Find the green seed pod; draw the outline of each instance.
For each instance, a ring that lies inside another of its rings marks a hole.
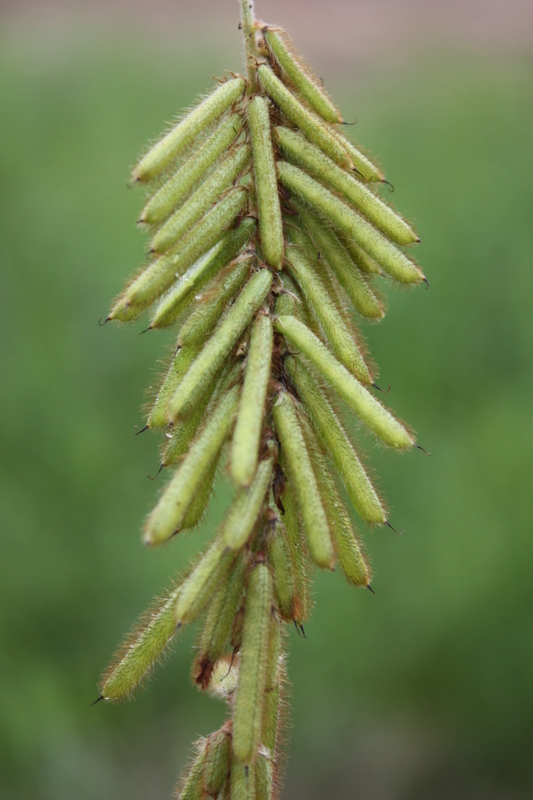
[[[251,140],[253,155],[253,165],[257,198],[262,249],[267,263],[279,270],[282,264],[284,248],[284,242],[277,179],[272,146],[269,114],[267,100],[257,95],[249,103],[247,107],[247,117]]]
[[[332,458],[345,486],[352,503],[363,520],[373,523],[383,524],[386,520],[384,508],[343,427],[322,390],[315,376],[308,371],[301,362],[290,356],[285,361],[285,367],[296,388],[316,431],[320,437],[323,448]]]
[[[339,235],[339,241],[342,241],[347,250],[354,265],[363,272],[371,276],[374,275],[378,275],[382,276],[384,273],[380,265],[350,238]]]
[[[371,319],[381,319],[384,315],[383,305],[370,286],[368,280],[353,263],[349,253],[344,245],[318,217],[309,213],[304,213],[298,208],[300,214],[303,218],[304,224],[317,249],[335,274],[339,282],[356,309],[361,315]]]
[[[222,114],[240,98],[244,92],[246,82],[241,78],[235,78],[219,86],[146,153],[137,165],[132,174],[132,180],[146,182],[158,175],[164,168],[178,156],[213,122],[222,116]]]
[[[293,606],[294,620],[299,626],[309,618],[312,603],[309,592],[309,582],[308,577],[309,567],[304,538],[298,516],[297,504],[290,486],[287,486],[283,497],[284,514],[283,519],[291,554],[291,560],[294,566],[295,592],[295,597]]]
[[[185,458],[171,480],[167,485],[156,506],[148,517],[145,525],[144,540],[147,545],[160,544],[181,529],[188,509],[212,468],[213,462],[217,461],[222,447],[232,428],[238,404],[239,387],[235,386],[222,398],[198,437],[191,446]]]
[[[316,472],[322,499],[330,524],[330,529],[335,550],[339,564],[346,578],[350,584],[360,587],[367,587],[370,579],[370,574],[359,544],[354,534],[353,527],[348,513],[338,492],[327,457],[318,444],[308,419],[302,412],[299,416],[308,450],[317,466]]]
[[[334,555],[327,519],[320,496],[314,471],[305,444],[293,400],[286,392],[281,391],[273,409],[273,418],[281,445],[283,459],[291,482],[293,486],[311,556],[318,566],[328,569],[333,569]],[[285,335],[285,324],[277,328]],[[283,321],[294,318],[280,317]]]
[[[178,339],[181,344],[202,343],[212,331],[235,295],[241,289],[250,273],[250,259],[244,259],[228,266],[224,271],[214,277],[206,286],[202,294],[198,295],[195,307],[181,327]]]
[[[156,665],[164,656],[176,630],[173,609],[181,588],[173,587],[162,601],[157,602],[141,619],[138,626],[127,639],[115,655],[112,663],[103,677],[100,689],[102,697],[106,700],[115,701],[130,697],[134,691],[150,674]]]
[[[206,756],[204,772],[204,791],[206,795],[211,797],[216,798],[223,787],[230,773],[231,761],[231,735],[228,728],[224,727],[210,736],[207,741],[206,750]]]
[[[213,489],[220,458],[220,453],[214,459],[201,484],[200,488],[195,494],[191,502],[186,511],[181,524],[181,529],[186,530],[196,527],[202,520],[206,512]]]
[[[375,194],[353,177],[338,166],[332,159],[311,143],[300,133],[279,125],[274,130],[274,137],[286,157],[291,161],[303,167],[323,183],[342,195],[349,203],[354,205],[363,215],[394,241],[400,244],[410,244],[418,241],[418,237],[404,220]]]
[[[306,250],[294,245],[287,249],[287,266],[301,288],[307,301],[318,321],[332,350],[342,364],[363,383],[372,383],[372,377],[352,335],[350,329],[345,323],[323,281],[318,270],[308,257]],[[290,234],[299,243],[303,239]]]
[[[272,759],[276,756],[280,712],[281,690],[282,679],[284,672],[283,659],[281,655],[281,624],[276,615],[272,613],[270,622],[269,645],[267,667],[267,676],[265,686],[265,701],[261,737],[262,744]]]
[[[291,53],[280,35],[274,30],[262,29],[265,40],[271,53],[300,96],[328,123],[342,123],[342,116],[330,99],[309,74],[308,70],[297,61]]]
[[[245,764],[250,764],[254,759],[260,743],[262,724],[269,642],[272,599],[272,577],[266,564],[261,562],[256,564],[250,574],[247,587],[238,683],[234,701],[233,720],[233,752],[237,760]]]
[[[270,529],[267,541],[268,560],[273,572],[274,590],[278,609],[282,618],[287,621],[292,621],[294,617],[294,610],[296,593],[295,586],[294,566],[292,561],[291,550],[284,527],[279,520],[275,520]]]
[[[350,142],[347,138],[337,131],[335,131],[338,141],[344,148],[348,154],[355,168],[364,179],[371,182],[380,182],[384,181],[384,175],[376,165],[365,155]]]
[[[204,773],[206,761],[206,748],[207,740],[201,738],[196,744],[197,755],[185,779],[176,789],[174,795],[175,800],[202,800],[204,793]]]
[[[243,488],[239,490],[233,503],[222,525],[222,537],[227,547],[233,550],[237,550],[244,546],[249,538],[261,513],[270,484],[272,473],[273,459],[269,458],[259,464],[253,481],[249,488]]]
[[[183,378],[189,367],[197,356],[200,349],[199,345],[188,345],[180,348],[174,357],[156,397],[155,401],[150,411],[147,421],[148,428],[165,427],[168,423],[168,416],[167,409],[168,403],[173,393]]]
[[[263,426],[268,383],[270,378],[273,340],[272,322],[264,313],[256,318],[252,331],[242,394],[232,442],[231,457],[231,475],[237,485],[243,487],[250,485],[257,469],[261,433]]]
[[[272,282],[272,274],[267,270],[260,270],[249,281],[225,317],[216,329],[179,385],[169,404],[170,417],[174,420],[185,416],[192,411],[212,379],[221,369],[258,309],[264,301]]]
[[[256,800],[272,800],[273,792],[273,775],[272,764],[270,758],[259,752],[255,765]]]
[[[152,252],[162,253],[167,250],[189,231],[192,227],[208,210],[211,206],[240,175],[251,157],[251,149],[249,145],[244,144],[235,147],[220,165],[177,211],[169,218],[152,239],[150,247]]]
[[[292,93],[276,76],[272,70],[267,65],[261,65],[258,70],[259,79],[266,92],[273,101],[281,110],[306,136],[309,140],[317,145],[338,164],[346,169],[352,169],[352,163],[350,158],[334,132],[322,120],[306,109]]]
[[[204,689],[208,686],[214,665],[221,656],[232,631],[234,621],[242,596],[244,588],[244,560],[239,556],[233,566],[227,580],[220,585],[209,606],[197,656],[195,663],[195,680],[198,686]]]
[[[163,220],[189,193],[193,187],[216,162],[223,152],[227,150],[243,129],[244,121],[241,114],[237,113],[223,119],[209,139],[185,161],[181,168],[154,194],[146,204],[141,214],[139,222],[149,224],[156,224]]]
[[[300,169],[280,160],[277,164],[278,174],[282,183],[327,217],[333,224],[347,236],[353,238],[393,277],[403,283],[419,282],[424,280],[423,273],[394,245],[389,241],[367,221],[331,192]]]
[[[216,538],[182,585],[181,590],[174,607],[174,617],[178,627],[194,621],[207,605],[215,593],[219,585],[226,580],[236,558],[236,554],[227,550],[220,538]]]
[[[234,758],[232,762],[231,772],[230,793],[231,800],[256,800],[255,774],[255,770],[247,765],[242,764],[240,761]]]
[[[277,319],[274,327],[314,365],[316,369],[355,413],[388,445],[401,450],[412,448],[415,443],[412,437],[404,427],[380,402],[346,370],[309,329],[294,317],[284,316]]]
[[[132,308],[136,308],[135,315],[139,315],[173,284],[177,276],[184,274],[187,269],[219,242],[226,230],[233,222],[243,209],[247,198],[247,191],[240,186],[229,191],[194,227],[180,242],[176,249],[153,262],[133,281],[116,303],[109,315],[109,319],[123,320],[123,313],[129,314]]]

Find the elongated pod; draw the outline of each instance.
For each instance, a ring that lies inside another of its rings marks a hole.
[[[273,771],[272,762],[269,756],[265,753],[259,753],[255,763],[256,800],[272,800],[274,783],[273,778]]]
[[[215,593],[219,585],[226,580],[231,568],[237,557],[235,553],[227,550],[219,538],[216,538],[202,557],[183,584],[174,607],[174,616],[176,623],[179,627],[194,620],[204,609]]]
[[[259,225],[263,254],[268,263],[278,269],[282,266],[284,246],[284,241],[276,171],[274,162],[268,103],[265,97],[256,96],[249,103],[247,107],[247,117],[250,133],[253,156],[253,165],[259,217]]]
[[[263,35],[270,51],[300,96],[326,121],[330,123],[342,123],[342,117],[339,111],[318,84],[311,77],[308,72],[294,57],[286,45],[284,39],[276,31],[263,27]]]
[[[206,755],[204,773],[204,792],[208,797],[216,798],[223,787],[230,773],[231,757],[231,733],[225,725],[224,727],[210,736],[207,741],[206,748]]]
[[[410,244],[418,241],[418,237],[407,223],[391,208],[363,184],[338,166],[331,158],[310,142],[300,133],[282,126],[274,128],[274,136],[286,158],[304,168],[322,183],[342,195],[346,201],[353,205],[369,220],[394,241],[399,244]]]
[[[202,800],[204,793],[204,773],[206,761],[206,750],[207,740],[201,739],[196,744],[196,748],[197,752],[196,757],[185,779],[180,786],[177,787],[174,794],[174,800]]]
[[[259,463],[255,477],[250,487],[240,489],[222,524],[222,537],[227,547],[233,550],[237,550],[244,546],[250,537],[263,507],[266,495],[269,488],[272,474],[273,459],[271,458]]]
[[[309,360],[326,381],[328,381],[338,394],[349,406],[386,444],[399,450],[410,449],[415,445],[413,438],[401,423],[363,386],[347,370],[328,350],[323,344],[307,327],[294,317],[284,316],[276,319],[275,328]]]
[[[302,362],[291,356],[285,360],[285,367],[299,394],[300,398],[318,433],[324,448],[332,459],[341,477],[350,498],[361,518],[368,522],[382,524],[386,521],[384,508],[342,425],[322,390],[318,381],[304,366]]]
[[[182,202],[194,186],[232,143],[242,131],[244,121],[241,114],[233,114],[222,120],[214,132],[205,143],[185,161],[178,171],[152,196],[146,204],[141,214],[139,222],[149,224],[155,224],[166,218],[170,212]]]
[[[255,770],[244,764],[236,758],[232,760],[230,785],[227,800],[256,800]]]
[[[338,164],[346,169],[352,169],[352,162],[346,151],[333,131],[319,118],[307,109],[276,76],[270,67],[266,65],[261,65],[258,70],[259,79],[266,92],[273,101],[281,110],[306,136],[312,142],[316,144]]]
[[[407,258],[400,250],[366,220],[335,195],[299,168],[282,161],[277,162],[278,175],[282,183],[301,197],[315,209],[320,212],[342,232],[353,239],[367,252],[393,277],[403,283],[421,282],[424,278],[423,274],[414,263]]]
[[[326,515],[323,507],[312,464],[306,448],[293,400],[286,392],[281,391],[274,405],[273,412],[274,421],[282,449],[283,462],[287,469],[289,478],[292,484],[311,556],[317,565],[330,570],[334,563],[334,554]],[[279,327],[283,334],[285,328]]]
[[[379,182],[384,181],[384,176],[380,169],[346,137],[336,130],[335,133],[341,146],[346,150],[355,168],[362,178],[370,182]]]
[[[245,81],[241,78],[235,78],[219,86],[146,153],[141,159],[133,171],[132,177],[134,181],[147,181],[156,176],[207,128],[210,123],[221,117],[223,113],[241,97],[245,88]]]
[[[179,385],[169,404],[169,414],[172,419],[177,419],[190,413],[212,378],[222,367],[268,293],[272,282],[272,274],[267,270],[260,270],[249,280],[227,315],[216,329]]]
[[[144,533],[144,540],[147,545],[153,545],[161,543],[169,538],[182,527],[188,508],[202,485],[232,428],[238,404],[239,387],[235,386],[223,396],[199,436],[191,446],[186,457],[165,489],[158,502],[146,521]]]
[[[272,323],[267,315],[261,314],[255,320],[251,336],[243,389],[231,449],[231,475],[237,486],[249,486],[253,479],[257,467],[261,433],[264,421],[265,406],[268,384],[271,372],[271,362],[273,339]]]
[[[193,361],[197,356],[200,350],[200,345],[187,345],[179,348],[176,353],[169,367],[149,413],[147,421],[147,427],[152,428],[163,427],[168,424],[168,418],[167,405],[172,395]]]
[[[267,546],[268,559],[272,569],[274,584],[274,591],[280,616],[285,620],[291,621],[295,618],[294,609],[296,602],[295,568],[285,528],[277,518],[269,527]]]
[[[233,715],[233,751],[236,759],[244,764],[250,764],[254,759],[260,743],[262,725],[271,615],[273,589],[270,571],[266,564],[260,562],[255,565],[250,574],[247,586],[238,682],[235,697]]]
[[[294,621],[300,625],[308,619],[312,605],[309,588],[309,562],[305,539],[300,520],[296,501],[291,486],[287,486],[283,495],[283,521],[291,554],[291,559],[294,566],[295,592],[295,600],[293,605]]]

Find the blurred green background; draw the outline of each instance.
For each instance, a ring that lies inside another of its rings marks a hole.
[[[288,630],[289,675],[293,685],[289,761],[283,798],[381,800],[526,800],[533,793],[532,481],[533,477],[532,368],[533,74],[529,47],[420,37],[395,50],[390,41],[358,61],[355,30],[352,61],[316,54],[327,84],[347,116],[359,117],[354,136],[379,157],[396,189],[393,201],[416,224],[423,240],[418,252],[431,289],[408,292],[388,288],[389,312],[382,324],[365,330],[383,382],[393,386],[386,401],[415,428],[431,459],[418,452],[401,457],[374,447],[371,457],[403,537],[382,529],[365,532],[377,595],[348,589],[339,573],[316,578],[316,607],[304,641]],[[0,504],[4,532],[1,564],[0,796],[5,800],[166,798],[187,757],[192,740],[213,730],[225,715],[223,705],[198,693],[188,680],[194,631],[180,638],[171,660],[132,704],[90,707],[99,675],[122,638],[152,597],[209,537],[228,497],[222,483],[203,530],[153,554],[142,549],[138,529],[158,490],[145,476],[156,471],[158,441],[149,434],[134,438],[145,387],[157,378],[156,360],[168,353],[173,338],[155,334],[139,338],[136,328],[96,325],[115,293],[143,259],[143,239],[133,227],[142,197],[125,187],[129,169],[143,143],[211,84],[211,74],[241,67],[236,3],[224,3],[226,27],[200,15],[201,25],[181,27],[179,2],[168,25],[148,26],[124,3],[110,16],[66,13],[64,6],[2,6],[0,42],[0,253],[2,453]],[[257,11],[283,24],[283,15],[274,18],[266,0]],[[302,12],[303,41],[314,19]],[[186,2],[181,10],[190,24],[196,11]],[[333,17],[345,45],[351,34]],[[289,27],[299,44],[296,20]]]

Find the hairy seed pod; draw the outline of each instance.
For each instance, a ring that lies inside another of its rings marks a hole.
[[[252,331],[240,404],[232,442],[231,457],[231,476],[238,486],[245,487],[251,484],[257,468],[260,441],[264,415],[268,383],[270,378],[273,340],[272,324],[270,318],[263,314],[256,318]]]
[[[249,488],[243,488],[239,490],[233,503],[222,525],[222,537],[227,547],[233,550],[237,550],[244,546],[248,540],[261,513],[270,484],[272,473],[273,459],[270,458],[259,463],[255,477]]]
[[[253,165],[256,189],[262,250],[267,263],[279,270],[282,264],[284,248],[284,241],[276,171],[274,162],[268,105],[267,100],[257,95],[249,103],[247,107],[247,119],[250,133],[253,156]]]
[[[293,486],[311,556],[318,566],[328,569],[333,569],[334,555],[327,519],[320,496],[314,471],[305,444],[293,400],[286,392],[280,392],[273,409],[273,418],[281,445],[283,460],[288,472],[289,478]],[[284,327],[279,326],[280,332],[285,333]],[[281,316],[281,320],[288,319]]]
[[[283,71],[298,93],[313,109],[318,114],[328,123],[342,123],[342,117],[339,111],[325,93],[311,77],[306,69],[296,60],[287,47],[281,36],[273,30],[263,29],[264,38],[271,53]]]
[[[256,800],[255,774],[255,770],[247,765],[242,764],[238,759],[234,758],[232,762],[231,771],[230,792],[229,797],[233,800]]]
[[[213,462],[217,461],[221,449],[232,428],[238,404],[239,387],[235,386],[222,398],[198,437],[191,446],[185,458],[171,480],[167,485],[157,504],[145,523],[144,540],[147,545],[157,545],[169,538],[182,527],[188,509],[212,468]]]
[[[233,566],[227,580],[220,585],[209,606],[197,656],[195,664],[195,682],[203,689],[208,687],[214,664],[221,657],[232,630],[234,621],[242,596],[244,588],[244,560],[239,556]]]
[[[273,759],[276,755],[280,712],[281,678],[283,667],[283,658],[281,654],[281,623],[275,614],[271,614],[270,624],[268,658],[267,663],[267,675],[265,685],[265,701],[262,726],[261,739],[263,747]],[[262,753],[260,748],[258,756]]]
[[[206,750],[207,740],[201,738],[196,744],[197,755],[185,779],[180,786],[176,788],[174,795],[174,800],[202,800],[203,794],[203,778],[206,760]]]
[[[292,621],[294,617],[294,610],[296,595],[294,569],[290,547],[284,527],[277,519],[270,528],[267,543],[268,560],[272,569],[274,585],[274,591],[277,603],[277,607],[282,618],[287,621]]]
[[[206,756],[204,772],[204,791],[206,795],[211,797],[216,798],[223,787],[230,773],[231,759],[231,735],[228,728],[224,727],[208,738],[206,748]]]
[[[247,191],[240,186],[229,191],[194,227],[180,242],[176,249],[154,261],[133,281],[116,303],[109,315],[109,319],[122,320],[122,312],[130,313],[133,308],[137,316],[150,306],[157,298],[171,286],[179,275],[183,275],[188,268],[220,241],[226,231],[243,209],[247,198]]]
[[[201,484],[199,489],[195,494],[184,515],[181,525],[181,530],[185,530],[193,528],[200,524],[207,510],[213,489],[219,463],[220,459],[220,451],[212,462]]]
[[[348,513],[342,501],[331,473],[330,464],[325,454],[321,449],[316,439],[310,423],[305,414],[301,412],[299,416],[308,450],[312,455],[314,462],[317,466],[316,473],[323,502],[330,524],[331,535],[339,565],[349,583],[359,587],[367,587],[370,579],[370,574],[359,544],[355,536],[353,527]]]
[[[275,328],[314,365],[317,370],[356,414],[388,445],[400,450],[411,449],[415,443],[412,437],[404,427],[379,401],[346,370],[311,331],[295,317],[285,316],[277,318]]]
[[[363,383],[372,383],[372,377],[349,328],[338,311],[330,292],[328,292],[318,269],[307,256],[306,250],[299,246],[300,242],[304,244],[303,239],[291,233],[291,237],[296,243],[287,249],[287,260],[289,270],[299,285],[308,303],[312,309],[323,331],[331,349],[342,364]]]
[[[181,587],[174,587],[168,592],[166,597],[150,610],[141,620],[137,628],[118,651],[110,668],[104,676],[100,687],[102,697],[106,700],[115,701],[130,697],[133,692],[150,673],[165,653],[176,629],[173,613],[173,609]]]
[[[295,599],[293,608],[294,614],[294,620],[299,626],[309,618],[312,603],[309,592],[309,582],[308,575],[309,569],[308,558],[305,546],[304,536],[299,519],[297,505],[291,487],[287,485],[283,498],[283,504],[284,510],[283,521],[291,554],[291,560],[294,566],[295,590]]]
[[[360,517],[367,522],[383,524],[386,518],[382,504],[344,429],[315,377],[304,366],[291,355],[285,361],[285,367],[294,384],[320,438],[324,449],[332,458],[345,486],[349,496]]]
[[[141,214],[139,222],[151,225],[162,221],[174,208],[178,206],[189,193],[194,186],[217,161],[224,151],[227,150],[243,129],[244,121],[241,114],[234,114],[223,119],[214,132],[204,144],[185,161],[178,171],[154,194],[146,204]]]
[[[346,151],[334,133],[323,121],[308,110],[276,76],[269,66],[261,65],[258,70],[259,79],[266,92],[273,101],[290,120],[304,133],[309,140],[317,145],[338,164],[346,169],[352,169],[352,162]]]
[[[348,154],[355,168],[362,178],[370,182],[382,182],[385,178],[381,171],[369,158],[353,145],[351,141],[337,131],[335,131],[338,141]]]
[[[367,221],[331,192],[299,168],[282,161],[277,162],[278,175],[282,183],[301,197],[314,208],[322,213],[345,235],[353,238],[393,277],[403,283],[419,282],[424,280],[423,273],[406,256]]]
[[[237,760],[248,765],[254,760],[260,741],[262,724],[270,629],[270,622],[273,590],[270,570],[266,564],[260,562],[255,565],[250,574],[247,587],[238,683],[234,701],[233,720],[233,752]]]
[[[274,138],[278,143],[286,158],[304,168],[328,187],[341,194],[349,203],[354,205],[363,215],[394,241],[399,244],[410,244],[418,241],[418,237],[404,220],[375,194],[336,164],[332,159],[311,143],[300,133],[279,125],[274,130]]]
[[[132,180],[146,182],[158,175],[166,166],[178,156],[213,122],[217,119],[243,95],[245,87],[245,81],[241,78],[235,78],[219,86],[146,153],[141,159],[133,171]]]
[[[169,400],[190,366],[198,354],[200,349],[199,345],[188,345],[180,348],[174,357],[156,397],[147,419],[147,426],[150,428],[163,427],[168,424],[168,417],[167,408]]]
[[[344,245],[350,256],[351,260],[356,267],[370,276],[375,275],[383,276],[384,272],[380,265],[350,238],[339,235],[339,239]]]
[[[167,221],[158,231],[151,241],[150,247],[153,252],[161,253],[167,250],[189,231],[192,227],[208,210],[211,206],[240,175],[251,158],[251,149],[249,145],[243,144],[234,148],[221,164],[191,196]]]
[[[229,311],[202,350],[179,385],[169,404],[169,415],[172,420],[187,416],[193,409],[214,375],[219,372],[240,338],[252,320],[253,316],[263,303],[272,283],[272,274],[267,270],[260,270],[248,282]]]
[[[331,268],[355,308],[362,316],[372,319],[381,319],[384,315],[383,305],[372,289],[367,278],[353,263],[350,255],[346,247],[318,217],[307,212],[302,213],[302,209],[298,207],[306,229],[321,256]]]
[[[232,566],[236,559],[236,554],[227,550],[220,538],[216,538],[182,585],[181,590],[174,607],[174,616],[177,626],[180,627],[195,620],[204,609],[215,593],[219,585],[226,580]]]
[[[272,800],[273,792],[273,773],[271,759],[265,754],[259,753],[255,765],[256,800]]]

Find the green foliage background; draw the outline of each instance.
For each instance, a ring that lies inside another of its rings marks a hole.
[[[389,290],[389,312],[383,323],[366,331],[391,406],[414,426],[433,457],[415,453],[402,457],[374,448],[371,455],[403,538],[383,529],[366,532],[377,594],[349,590],[339,574],[318,576],[315,611],[304,641],[289,631],[293,713],[286,798],[523,800],[533,791],[533,705],[531,611],[533,429],[531,412],[533,345],[531,261],[533,78],[527,57],[498,57],[441,52],[413,57],[398,68],[330,76],[328,83],[347,116],[358,114],[357,139],[379,156],[396,188],[394,202],[416,222],[423,240],[419,253],[431,290]],[[41,800],[167,797],[196,735],[209,733],[224,715],[221,704],[199,695],[188,681],[193,633],[182,636],[170,663],[134,704],[90,707],[99,673],[121,639],[151,598],[207,539],[228,498],[223,484],[203,531],[152,554],[142,549],[138,530],[157,488],[144,477],[157,469],[157,441],[149,434],[133,438],[145,385],[157,377],[152,366],[172,340],[156,333],[139,338],[135,329],[96,326],[114,294],[142,259],[142,239],[133,227],[142,196],[126,189],[127,173],[143,142],[160,131],[162,122],[211,84],[210,75],[240,64],[240,53],[218,45],[198,62],[194,40],[176,54],[117,31],[91,33],[46,52],[15,28],[4,30],[0,63],[0,253],[2,454],[0,510],[4,533],[0,566],[1,686],[0,690],[1,796],[6,800],[32,797]]]

